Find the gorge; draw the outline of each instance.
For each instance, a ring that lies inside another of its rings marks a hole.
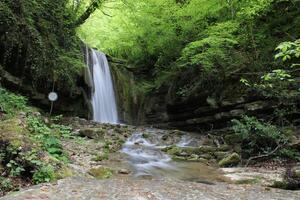
[[[0,199],[8,200],[29,199],[81,199],[120,199],[154,200],[209,199],[285,199],[298,200],[300,195],[300,69],[300,1],[295,0],[127,0],[0,0]],[[58,99],[52,104],[46,97],[52,90],[58,94]]]

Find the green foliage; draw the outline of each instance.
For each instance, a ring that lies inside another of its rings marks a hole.
[[[300,29],[299,18],[299,1],[253,0],[232,0],[228,1],[210,0],[194,0],[184,1],[162,0],[145,0],[139,1],[128,0],[122,1],[107,2],[104,9],[95,13],[79,30],[80,37],[89,44],[113,56],[128,60],[130,64],[134,66],[139,77],[136,86],[140,92],[150,93],[164,86],[174,87],[174,94],[178,93],[179,97],[197,93],[203,91],[203,86],[208,87],[207,81],[214,86],[211,90],[215,90],[220,86],[233,74],[237,72],[249,74],[260,72],[268,72],[278,69],[283,69],[275,65],[272,56],[275,45],[292,37],[296,37]],[[184,88],[189,88],[190,91],[182,93]],[[189,79],[185,80],[185,75],[189,75]],[[200,68],[198,71],[190,68]],[[250,75],[248,80],[254,78]],[[296,49],[296,45],[291,45]]]
[[[277,127],[269,123],[264,122],[260,121],[254,117],[245,116],[240,120],[236,120],[236,119],[232,121],[233,125],[232,127],[236,135],[240,138],[241,142],[243,157],[249,157],[252,155],[264,154],[268,153],[272,151],[279,146],[286,144],[289,140],[289,135],[281,130]]]
[[[97,155],[93,158],[91,159],[94,161],[98,162],[99,161],[108,160],[109,158],[109,152],[108,151],[104,151],[104,152]]]
[[[182,53],[182,57],[181,59],[184,65],[197,66],[202,66],[206,70],[210,71],[215,67],[220,66],[220,65],[225,67],[232,62],[232,53],[231,51],[235,45],[239,44],[234,34],[237,30],[239,26],[236,22],[228,21],[227,22],[219,23],[215,25],[210,27],[202,33],[203,39],[193,42],[189,44],[183,49]]]
[[[72,128],[69,126],[62,125],[58,124],[51,124],[50,127],[52,130],[57,131],[58,131],[59,135],[64,138],[72,138]]]
[[[279,156],[283,158],[287,158],[291,160],[293,160],[300,161],[300,152],[296,149],[288,148],[287,148],[280,150],[279,155]]]
[[[10,191],[14,189],[14,186],[11,180],[7,178],[0,176],[0,191],[5,192],[6,192]]]
[[[0,52],[0,64],[8,71],[14,74],[22,77],[26,77],[28,81],[32,82],[41,89],[41,82],[44,87],[49,87],[52,81],[56,81],[59,88],[63,88],[67,86],[71,87],[75,84],[77,76],[80,73],[83,66],[83,57],[80,46],[80,40],[76,37],[75,28],[71,26],[76,19],[76,15],[69,5],[69,0],[38,0],[16,1],[4,0],[0,2],[0,10],[1,14],[0,21],[1,26],[0,31],[0,48],[5,50]]]
[[[44,150],[45,150],[51,155],[56,158],[56,159],[61,160],[66,162],[68,160],[64,152],[60,143],[59,136],[60,138],[59,134],[57,137],[54,133],[54,131],[45,124],[40,117],[30,116],[28,116],[27,121],[28,124],[28,128],[31,132],[34,138],[42,142]],[[59,125],[51,125],[51,127],[56,129],[59,128],[60,133],[62,136],[66,136],[70,134],[70,128],[68,127],[63,126]]]
[[[2,111],[8,114],[8,117],[11,117],[17,114],[18,111],[23,111],[28,110],[28,107],[26,106],[27,100],[25,97],[11,93],[4,89],[0,87],[0,111]]]
[[[300,58],[300,39],[297,40],[293,42],[284,42],[279,45],[276,49],[276,50],[280,51],[275,55],[275,59],[283,59],[281,60],[286,61],[292,59],[293,57],[298,58]],[[295,64],[291,66],[293,67],[298,66],[299,68],[300,64]]]
[[[298,112],[297,103],[299,100],[300,93],[299,86],[300,85],[299,81],[295,79],[295,73],[291,70],[298,66],[300,66],[299,63],[295,63],[289,66],[275,69],[270,72],[266,73],[260,77],[260,80],[255,83],[251,83],[251,82],[243,78],[241,79],[241,83],[262,95],[265,97],[270,98],[277,101],[277,106],[281,106],[283,105],[288,108],[279,109],[275,109],[274,114],[279,118],[281,122],[284,121],[286,116]],[[274,50],[278,51],[275,57],[276,59],[280,59],[284,62],[291,60],[298,62],[299,56],[300,43],[298,39],[294,42],[283,42]]]
[[[13,160],[10,160],[6,165],[7,168],[9,169],[11,177],[12,176],[20,176],[22,172],[26,171],[25,170],[20,164]]]
[[[51,165],[47,165],[42,167],[37,171],[33,174],[33,178],[32,178],[34,183],[37,184],[41,183],[48,182],[55,180],[55,174],[54,169]]]

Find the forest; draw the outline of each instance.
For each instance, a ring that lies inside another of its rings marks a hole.
[[[168,199],[299,199],[300,191],[300,0],[25,0],[0,0],[0,199],[12,200],[33,199]]]

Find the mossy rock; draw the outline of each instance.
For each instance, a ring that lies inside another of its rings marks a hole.
[[[171,146],[173,147],[169,147],[163,150],[167,152],[167,154],[171,155],[180,156],[182,153],[182,148],[175,146]]]
[[[208,154],[201,154],[200,157],[205,159],[208,160],[212,159],[213,158],[212,155]]]
[[[245,184],[250,185],[257,184],[261,181],[260,180],[259,178],[254,178],[252,179],[244,179],[238,180],[234,183],[239,184]]]
[[[213,155],[218,159],[216,160],[221,160],[225,158],[228,154],[228,152],[218,151],[213,153],[215,154]]]
[[[15,148],[23,147],[34,144],[34,142],[28,137],[29,133],[23,126],[22,121],[18,119],[14,118],[12,119],[11,119],[0,122],[0,139],[1,141],[5,141],[7,142]]]
[[[236,153],[233,153],[228,156],[219,161],[218,165],[221,167],[228,167],[238,165],[241,160],[240,156]]]
[[[222,145],[219,147],[218,148],[219,151],[229,151],[231,149],[230,146],[229,146],[225,144],[223,145]]]
[[[82,128],[84,129],[80,129],[79,133],[82,137],[83,136],[93,139],[103,139],[106,131],[104,129],[100,128]]]
[[[238,135],[234,134],[228,134],[230,135],[226,135],[224,138],[225,142],[230,145],[234,145],[241,142],[241,139]]]
[[[189,159],[187,157],[177,156],[172,156],[172,160],[177,161],[186,161]]]
[[[213,154],[217,149],[216,147],[208,146],[202,146],[197,148],[195,147],[184,147],[184,148],[176,146],[172,146],[166,148],[162,150],[168,153],[167,154],[175,156],[179,156],[188,157],[192,155],[199,155],[197,156],[205,155],[205,159],[206,158],[210,159],[211,158]]]
[[[218,150],[216,149],[218,148],[211,146],[200,146],[197,151],[200,153],[213,153]]]
[[[88,171],[89,174],[98,179],[107,179],[111,177],[112,177],[113,173],[111,169],[103,167],[99,167],[97,168],[93,168]]]
[[[150,136],[150,134],[148,133],[143,133],[142,136],[144,139],[148,139]]]
[[[58,179],[63,179],[69,177],[71,177],[75,175],[74,171],[70,168],[66,166],[61,167],[60,169],[55,172],[55,178]]]

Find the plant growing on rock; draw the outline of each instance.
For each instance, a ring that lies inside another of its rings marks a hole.
[[[57,159],[64,161],[68,161],[67,157],[64,152],[60,143],[58,136],[55,135],[52,129],[47,126],[40,117],[30,116],[27,118],[28,128],[32,134],[35,139],[41,141],[43,145],[43,148],[51,155]],[[70,131],[69,127],[61,126],[62,125],[58,125],[54,126],[51,126],[57,129],[58,128],[61,135],[69,135]]]
[[[0,88],[0,115],[1,113],[1,112],[5,113],[9,116],[7,117],[11,117],[17,114],[18,111],[27,110],[28,110],[28,107],[26,106],[27,100],[25,97],[18,95],[12,93],[1,87]]]
[[[290,139],[290,133],[284,132],[273,125],[259,120],[254,117],[245,116],[240,120],[232,120],[233,125],[232,127],[235,133],[240,139],[241,143],[242,155],[243,158],[248,158],[252,156],[264,155],[268,155],[268,154],[278,150],[288,143]]]
[[[33,178],[32,178],[34,183],[37,184],[47,182],[53,181],[55,178],[55,174],[54,169],[51,165],[47,165],[42,167],[33,174]]]

